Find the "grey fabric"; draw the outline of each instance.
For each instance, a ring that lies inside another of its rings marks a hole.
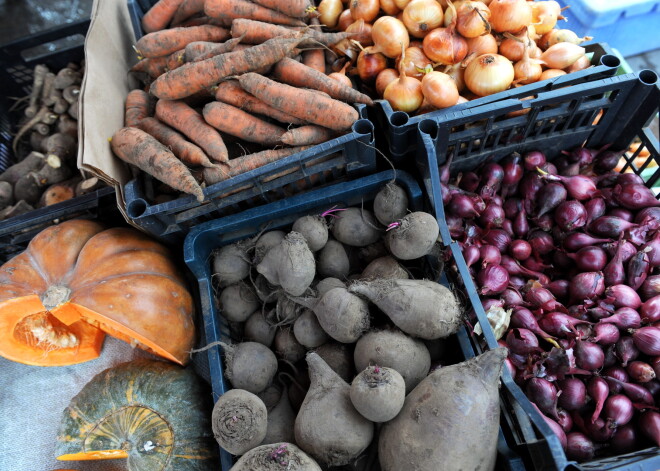
[[[121,341],[108,336],[105,341],[101,355],[96,359],[82,364],[63,367],[35,367],[12,362],[0,357],[0,471],[54,471],[60,469],[69,469],[81,471],[126,471],[123,460],[114,460],[90,462],[64,462],[55,460],[55,443],[62,412],[68,405],[71,399],[99,372],[123,362],[142,357],[152,358],[154,357]]]

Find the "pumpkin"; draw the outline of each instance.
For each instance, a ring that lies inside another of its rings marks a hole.
[[[44,230],[33,238],[24,252],[16,256],[0,267],[0,355],[13,361],[40,366],[55,366],[79,363],[98,357],[106,333],[180,364],[187,362],[194,340],[193,301],[166,248],[134,229],[124,228],[104,229],[101,225],[89,220],[71,220]]]
[[[72,400],[64,412],[58,433],[56,451],[58,460],[64,461],[77,460],[127,459],[127,470],[132,471],[207,471],[219,469],[217,461],[217,449],[210,424],[211,411],[210,394],[191,370],[161,361],[140,359],[109,368],[96,375]]]

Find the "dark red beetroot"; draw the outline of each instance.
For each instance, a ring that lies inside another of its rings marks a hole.
[[[613,190],[613,195],[616,202],[626,208],[636,210],[651,207],[655,207],[660,206],[660,202],[656,199],[651,190],[644,185],[632,183],[633,184],[617,184]]]
[[[582,204],[579,201],[572,200],[568,201],[565,201],[557,207],[554,213],[554,219],[557,225],[564,231],[571,231],[585,226],[587,219],[587,215],[586,210]]]

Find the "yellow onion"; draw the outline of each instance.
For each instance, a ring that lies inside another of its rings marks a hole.
[[[493,29],[498,32],[509,32],[514,33],[526,27],[532,23],[532,9],[530,3],[525,0],[492,0],[489,6],[491,13],[490,23]]]
[[[457,9],[457,30],[464,38],[475,38],[490,33],[491,29],[489,21],[491,13],[488,7],[483,3],[479,1],[464,1]]]
[[[373,45],[372,32],[372,25],[360,19],[348,26],[345,32],[358,33],[357,35],[351,38],[352,39],[359,42],[363,46],[365,47]]]
[[[357,43],[347,38],[346,38],[331,46],[332,51],[339,56],[346,56],[352,63],[356,60],[360,52],[360,48],[358,47]]]
[[[460,104],[465,103],[469,101],[468,98],[467,98],[463,96],[459,96],[458,100],[456,104]]]
[[[466,68],[464,77],[467,88],[477,96],[485,96],[500,92],[509,88],[514,78],[514,70],[510,61],[505,57],[498,54],[484,54],[471,61]]]
[[[538,79],[540,80],[544,80],[552,78],[559,76],[566,75],[566,71],[559,69],[547,69],[540,75],[542,76]]]
[[[531,47],[532,45],[527,30],[523,30],[516,34],[505,33],[502,41],[499,48],[499,54],[514,62],[522,60],[524,52],[526,46]]]
[[[533,42],[529,48],[529,57],[533,59],[540,59],[541,56],[543,51],[534,43]]]
[[[450,25],[454,20],[456,16],[457,11],[465,0],[459,0],[451,2],[451,0],[449,3],[445,2],[446,3],[444,15],[443,25],[446,27]],[[450,2],[453,6],[453,9],[449,5]]]
[[[412,0],[403,11],[403,15],[402,20],[408,31],[413,36],[419,38],[423,37],[435,28],[441,25],[444,17],[443,10],[439,3],[435,0]]]
[[[564,69],[570,66],[586,53],[585,49],[572,43],[562,42],[549,47],[541,56],[541,60],[550,68]]]
[[[329,28],[333,28],[337,25],[339,17],[343,10],[343,6],[341,0],[321,0],[321,1],[317,9],[320,15],[319,20],[321,24],[326,26]]]
[[[421,105],[424,98],[422,91],[422,83],[417,79],[406,75],[402,65],[405,64],[405,52],[402,47],[402,52],[403,59],[400,63],[399,67],[399,78],[388,84],[384,91],[383,96],[390,104],[394,110],[412,113],[416,111]]]
[[[437,110],[437,108],[432,105],[425,97],[424,99],[421,106],[420,107],[417,111],[417,115],[425,114]]]
[[[398,10],[404,10],[405,8],[411,0],[394,0],[395,5],[400,9]]]
[[[398,71],[392,68],[388,68],[381,71],[378,75],[375,82],[375,88],[378,96],[382,97],[385,89],[392,81],[398,79],[399,75]]]
[[[399,71],[404,70],[406,75],[417,78],[417,79],[421,80],[424,75],[423,69],[431,65],[431,61],[426,56],[422,50],[416,47],[408,47],[405,51],[405,60],[400,57],[396,60],[396,66]],[[403,59],[404,64],[402,68],[400,63]]]
[[[339,16],[337,25],[337,29],[341,31],[346,31],[347,27],[354,23],[354,21],[350,11],[350,9],[345,9]]]
[[[390,16],[384,16],[375,21],[372,27],[372,37],[376,50],[381,53],[390,58],[395,58],[399,56],[402,50],[408,47],[410,40],[408,32],[402,21]]]
[[[349,77],[347,77],[346,73],[346,69],[351,63],[347,61],[339,72],[334,72],[329,74],[328,77],[341,83],[347,86],[352,88],[353,86],[352,82]]]
[[[400,9],[399,8],[396,4],[395,0],[380,0],[380,8],[387,14],[385,15],[393,16],[399,13]]]
[[[540,79],[543,71],[541,65],[543,62],[537,59],[532,59],[529,57],[528,48],[525,49],[522,59],[514,64],[514,79],[517,84],[528,84],[536,82]]]
[[[447,108],[456,104],[458,100],[459,94],[455,82],[449,75],[436,71],[432,71],[424,75],[422,82],[422,92],[425,98],[430,104],[439,109]]]
[[[477,56],[488,53],[498,53],[498,46],[497,41],[492,34],[485,34],[485,35],[474,38],[467,39],[466,42],[468,46],[468,55],[473,54]]]
[[[379,0],[351,0],[349,2],[351,14],[354,20],[357,21],[361,19],[366,22],[370,22],[374,20],[378,15],[379,9],[380,9]]]
[[[421,40],[415,39],[416,40],[411,40],[409,44],[409,47],[416,47],[420,49],[421,50],[423,50],[423,44]]]
[[[567,73],[571,73],[586,69],[591,66],[591,61],[585,54],[577,59],[574,63],[565,69],[564,69]]]
[[[465,74],[466,63],[470,57],[469,55],[464,62],[450,66],[447,66],[444,72],[447,75],[454,81],[457,89],[459,93],[465,89],[464,72]]]
[[[563,18],[560,13],[561,12],[561,8],[557,2],[553,0],[546,0],[544,1],[538,1],[532,2],[533,21],[537,33],[542,35],[552,30],[555,26],[559,17]]]
[[[577,34],[570,30],[566,29],[554,29],[549,32],[542,35],[538,41],[538,45],[541,49],[545,50],[554,45],[563,42],[571,43],[578,45],[585,41],[591,40],[591,37],[587,36],[581,38],[577,36]]]
[[[387,58],[379,52],[374,51],[374,47],[369,47],[362,50],[358,56],[356,67],[360,78],[363,82],[368,83],[373,82],[381,71],[387,67]]]
[[[450,25],[445,28],[436,28],[424,37],[423,44],[424,52],[428,58],[437,63],[447,65],[452,65],[460,62],[467,56],[467,41],[455,31],[457,18],[456,14]],[[454,10],[453,4],[449,0],[449,10]]]

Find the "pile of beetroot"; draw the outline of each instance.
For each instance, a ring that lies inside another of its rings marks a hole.
[[[621,154],[606,149],[596,150],[581,148],[566,152],[550,163],[542,152],[534,151],[523,156],[514,154],[497,163],[489,161],[476,171],[465,172],[450,181],[448,165],[440,172],[447,222],[453,239],[460,243],[488,317],[501,344],[509,348],[508,366],[513,377],[559,437],[569,459],[586,461],[598,456],[620,454],[660,444],[660,336],[660,203],[637,174],[613,172]]]

